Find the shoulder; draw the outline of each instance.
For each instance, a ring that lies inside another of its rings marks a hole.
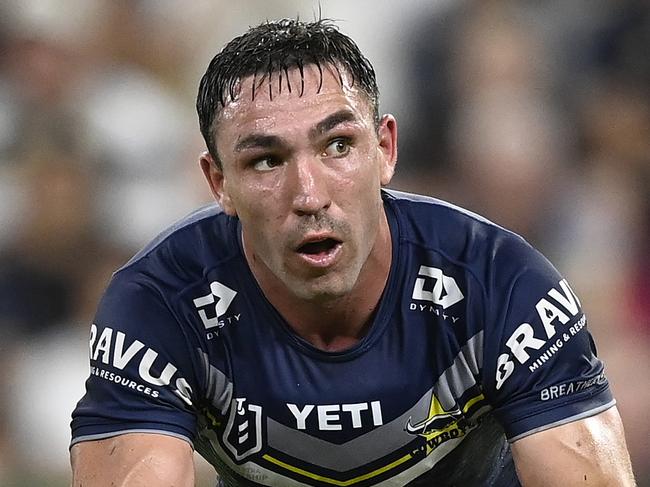
[[[239,256],[239,249],[237,237],[238,220],[225,214],[215,202],[196,210],[164,230],[138,252],[122,267],[115,272],[114,279],[124,275],[132,276],[144,273],[147,277],[174,285],[182,285],[201,278],[208,269]]]
[[[472,275],[485,286],[495,285],[494,278],[513,280],[525,267],[535,263],[546,266],[551,264],[521,236],[499,225],[480,215],[458,206],[432,197],[390,190],[385,192],[385,203],[394,209],[399,223],[400,241],[411,248],[411,253],[437,255],[440,260],[449,266],[459,268]]]
[[[548,293],[568,293],[568,285],[559,271],[544,255],[521,236],[473,212],[437,199],[402,193],[398,193],[396,201],[403,216],[404,238],[420,252],[425,251],[431,254],[439,254],[441,264],[447,269],[463,275],[468,290],[472,291],[473,301],[482,293],[486,325],[490,324],[498,330],[502,328],[504,310],[513,315],[526,312],[542,303]]]
[[[183,329],[195,328],[200,329],[200,321],[196,321],[195,299],[206,294],[207,275],[229,275],[241,258],[238,239],[238,220],[228,216],[215,204],[200,208],[162,232],[119,269],[114,273],[100,301],[95,318],[96,325],[116,327],[143,335],[147,330],[157,334],[163,323],[168,323],[169,335],[173,335],[180,322]]]
[[[451,312],[461,308],[467,316],[466,322],[471,334],[482,329],[493,341],[512,334],[517,325],[527,320],[529,312],[544,304],[543,300],[548,293],[566,295],[568,286],[552,263],[522,237],[476,214],[440,200],[406,193],[391,192],[386,195],[387,204],[393,207],[399,223],[401,261],[409,270],[408,280],[415,283],[411,295],[414,300],[429,301]]]
[[[420,245],[452,250],[459,247],[464,247],[468,242],[480,245],[495,245],[509,240],[523,241],[522,237],[478,214],[466,209],[448,202],[427,196],[390,190],[385,192],[385,202],[395,208],[402,225],[401,234],[403,238]]]

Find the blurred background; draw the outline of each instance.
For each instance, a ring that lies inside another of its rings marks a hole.
[[[382,111],[396,114],[400,129],[399,171],[391,187],[437,196],[472,209],[525,236],[554,262],[580,295],[621,411],[639,486],[650,486],[650,54],[650,3],[644,0],[391,1],[385,0],[237,0],[1,0],[0,5],[0,486],[67,485],[70,479],[68,462],[69,418],[87,376],[87,335],[94,308],[111,272],[164,227],[210,198],[196,161],[203,148],[193,107],[197,83],[211,57],[233,36],[267,18],[296,17],[312,19],[320,15],[337,20],[342,31],[352,36],[376,67],[382,95]],[[214,485],[211,473],[201,463],[199,485]]]

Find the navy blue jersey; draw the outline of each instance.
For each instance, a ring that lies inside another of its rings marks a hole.
[[[264,296],[248,266],[242,250],[240,222],[213,205],[198,211],[167,231],[116,272],[100,304],[90,335],[91,372],[84,395],[72,416],[73,443],[131,432],[157,432],[186,439],[218,470],[222,485],[325,486],[425,486],[518,485],[508,443],[538,431],[596,414],[614,404],[577,296],[556,269],[522,238],[478,216],[435,199],[391,191],[382,192],[393,242],[392,264],[387,284],[367,335],[352,348],[338,352],[321,351],[296,335]]]

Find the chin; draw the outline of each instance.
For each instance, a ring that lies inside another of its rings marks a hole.
[[[340,279],[335,279],[336,282],[326,282],[331,279],[322,279],[329,276],[323,276],[311,281],[295,283],[289,287],[296,297],[302,300],[316,302],[329,302],[343,297],[349,294],[354,287],[354,283],[350,284],[346,282],[341,282]]]

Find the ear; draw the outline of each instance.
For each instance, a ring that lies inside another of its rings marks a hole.
[[[397,125],[395,117],[389,114],[382,116],[378,130],[379,149],[381,153],[382,162],[381,167],[380,179],[382,186],[388,185],[392,178],[395,171],[395,167],[397,162]]]
[[[226,188],[226,180],[222,168],[208,151],[202,153],[199,159],[200,166],[207,181],[212,193],[216,200],[227,214],[233,216],[237,214],[231,199]]]

